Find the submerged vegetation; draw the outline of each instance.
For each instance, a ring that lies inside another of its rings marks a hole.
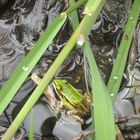
[[[115,116],[113,110],[113,105],[116,98],[121,85],[122,80],[127,61],[132,39],[134,34],[138,19],[140,10],[140,0],[134,0],[127,22],[125,26],[120,45],[107,85],[104,82],[95,59],[94,53],[91,47],[89,39],[89,35],[94,23],[98,20],[98,17],[106,1],[104,0],[79,0],[75,2],[75,0],[68,0],[69,8],[68,8],[57,16],[41,36],[34,46],[17,67],[9,79],[2,88],[0,92],[0,115],[4,114],[4,111],[15,95],[25,80],[29,75],[45,51],[55,38],[65,24],[69,18],[74,32],[45,74],[40,78],[35,74],[36,78],[32,78],[33,81],[38,84],[16,117],[3,136],[1,140],[10,140],[14,136],[16,132],[19,128],[26,117],[40,98],[43,91],[52,104],[53,101],[53,107],[60,111],[56,113],[56,117],[62,110],[67,109],[67,115],[72,117],[76,120],[82,124],[87,123],[84,121],[84,117],[89,115],[91,109],[92,123],[91,132],[95,133],[87,133],[91,135],[88,139],[105,140],[114,140],[118,137],[118,140],[122,140],[124,139],[119,128],[115,122]],[[55,76],[61,66],[74,48],[82,50],[82,52],[84,59],[84,69],[87,92],[83,95],[83,91],[80,91],[63,78]],[[56,100],[54,101],[52,96],[48,89],[50,88],[50,84],[53,84],[53,87],[59,98],[60,102],[58,105]],[[35,125],[31,125],[30,134],[30,139],[33,139],[34,128],[32,127]],[[78,9],[81,7],[82,13],[79,12],[80,16],[78,14]],[[61,117],[57,117],[58,120]],[[34,123],[33,120],[30,122]]]

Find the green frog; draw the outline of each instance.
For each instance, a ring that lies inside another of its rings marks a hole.
[[[84,121],[82,117],[83,117],[89,114],[90,112],[91,95],[89,93],[81,94],[83,93],[79,90],[78,90],[71,85],[67,80],[62,80],[58,79],[53,81],[53,86],[55,91],[60,99],[59,109],[63,109],[66,108],[67,110],[67,115],[71,116],[73,118],[77,121],[81,123],[82,124],[84,124]]]

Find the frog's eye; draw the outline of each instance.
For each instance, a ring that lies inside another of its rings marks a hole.
[[[69,82],[67,80],[63,80],[63,83],[66,84]]]
[[[59,90],[61,90],[63,88],[60,86],[55,87]]]

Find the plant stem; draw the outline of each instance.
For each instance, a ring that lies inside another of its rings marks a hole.
[[[79,24],[79,21],[77,11],[76,10],[72,12],[71,13],[69,17],[71,21],[73,29],[73,31],[75,31]],[[69,5],[71,6],[75,4],[75,0],[69,0]]]
[[[111,75],[108,82],[107,87],[109,91],[111,98],[112,96],[112,101],[114,102],[116,97],[121,84],[122,79],[123,75],[127,60],[128,54],[130,47],[132,39],[135,29],[139,15],[140,9],[140,0],[135,0],[133,4],[131,12],[129,16],[128,21],[125,27],[124,32],[120,45],[116,59],[115,63],[112,70]]]
[[[94,108],[94,111],[92,115],[92,120],[94,123],[94,127],[96,131],[95,136],[95,139],[98,140],[115,140],[115,129],[114,116],[112,104],[111,99],[108,93],[108,91],[100,75],[98,68],[96,64],[96,62],[91,49],[89,43],[86,41],[83,47],[84,48],[84,52],[87,58],[89,64],[90,70],[91,82],[93,99],[92,108]],[[93,140],[94,138],[94,137],[92,138]]]
[[[68,15],[69,14],[76,10],[77,8],[78,10],[78,6],[79,7],[83,4],[87,2],[89,0],[80,0],[75,3],[76,4],[71,5],[71,7],[65,11]]]
[[[35,65],[36,65],[38,61],[41,57],[59,31],[63,25],[67,17],[67,13],[68,14],[79,7],[84,3],[87,1],[85,0],[79,0],[76,4],[67,9],[66,12],[64,12],[57,16],[52,23],[47,29],[43,35],[40,38],[32,49],[22,61],[18,66],[14,72],[11,76],[9,80],[5,83],[4,87],[1,89],[0,94],[0,115],[1,115],[14,96],[19,89],[23,83],[24,81],[30,73]]]
[[[63,15],[60,15],[55,19],[51,25],[41,37],[37,42],[36,44],[23,60],[19,65],[11,76],[9,80],[5,83],[4,87],[1,89],[0,94],[0,114],[2,114],[5,109],[10,102],[11,100],[22,84],[33,68],[40,58],[41,56],[45,51],[48,46],[52,41],[64,23],[66,19],[67,15],[65,14],[61,14]],[[52,30],[53,28],[53,32]]]
[[[94,127],[96,131],[95,136],[96,140],[100,139],[104,140],[104,139],[108,140],[112,140],[115,139],[115,128],[113,110],[111,102],[111,98],[110,98],[106,88],[104,84],[104,86],[102,86],[103,82],[103,80],[101,79],[99,71],[93,54],[92,55],[92,50],[91,50],[88,42],[87,39],[83,47],[84,49],[84,54],[87,57],[90,68],[90,72],[92,84],[92,91],[93,103],[92,110],[93,110],[94,107],[94,112],[92,111],[92,122],[94,122],[92,125],[92,130]],[[77,27],[79,23],[77,13],[75,10],[74,12],[70,14],[70,18],[73,26],[73,31]],[[78,134],[78,138],[76,137],[75,139],[79,139],[83,137],[82,133],[80,136]],[[69,0],[70,4],[72,4],[76,1],[74,0]],[[100,89],[100,93],[98,92],[97,88]],[[92,139],[94,139],[94,137],[92,134]],[[100,110],[105,110],[101,112]],[[93,88],[98,87],[95,89]],[[94,116],[95,114],[95,118]],[[112,119],[109,119],[110,118]]]
[[[79,24],[79,18],[78,17],[77,10],[76,10],[72,12],[71,13],[69,16],[69,18],[72,24],[73,31],[75,31],[77,28]],[[71,6],[75,4],[75,0],[69,0],[69,5]],[[76,44],[76,47],[78,47],[78,44]]]
[[[94,6],[88,9],[89,10],[91,14],[86,14],[82,21],[78,27],[77,29],[69,40],[66,45],[62,50],[59,55],[55,60],[54,62],[49,69],[43,78],[40,83],[33,92],[29,99],[27,101],[24,106],[18,114],[17,116],[11,125],[7,130],[5,134],[2,139],[3,140],[10,140],[11,138],[17,130],[27,115],[30,111],[31,109],[35,104],[43,92],[47,87],[50,82],[59,68],[62,64],[72,49],[76,43],[81,33],[84,37],[87,37],[94,22],[95,22],[98,15],[99,14],[104,2],[104,0],[91,0],[93,1],[92,5]],[[88,23],[88,27],[87,25]],[[83,29],[84,27],[84,31]],[[90,0],[89,1],[90,3]]]

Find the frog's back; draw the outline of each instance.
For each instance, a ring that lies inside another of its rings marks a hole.
[[[62,91],[64,95],[65,93],[65,97],[69,102],[70,100],[71,104],[76,105],[83,101],[84,96],[77,91],[77,89],[76,89],[69,83],[65,80],[55,80],[55,82],[57,85],[58,86],[62,87],[61,88],[61,92]]]

